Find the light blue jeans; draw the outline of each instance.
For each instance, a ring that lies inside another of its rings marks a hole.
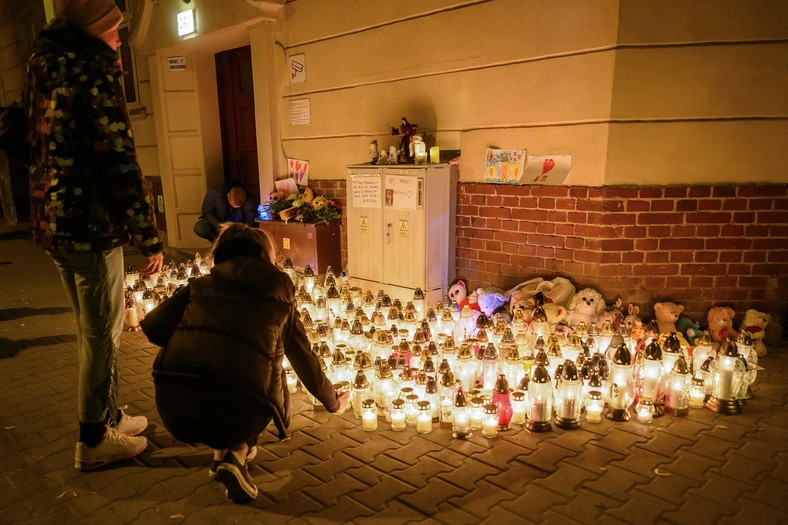
[[[124,265],[122,247],[102,252],[50,252],[59,273],[65,290],[69,298],[76,321],[79,365],[78,406],[80,423],[96,423],[106,421],[108,416],[113,422],[118,412],[118,381],[117,356],[123,325],[124,297]]]

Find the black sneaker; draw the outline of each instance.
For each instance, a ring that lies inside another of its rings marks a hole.
[[[215,479],[217,468],[221,462],[221,460],[212,460],[208,473],[210,479]],[[257,446],[249,447],[246,457],[246,463],[247,465],[256,457],[257,453]]]
[[[228,498],[237,503],[244,503],[255,499],[258,494],[258,490],[245,465],[240,464],[235,455],[230,449],[225,456],[216,469],[215,479],[220,482],[225,486]]]

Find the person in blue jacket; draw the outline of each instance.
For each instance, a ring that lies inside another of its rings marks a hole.
[[[246,189],[239,182],[232,182],[225,185],[218,185],[211,187],[204,198],[200,217],[194,226],[194,231],[197,236],[212,242],[216,237],[219,225],[226,222],[242,223],[254,227],[257,214],[257,207],[255,199],[247,194]]]

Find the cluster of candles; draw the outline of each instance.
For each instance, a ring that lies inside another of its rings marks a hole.
[[[202,276],[210,272],[211,262],[208,258],[203,258],[196,252],[194,259],[176,264],[173,260],[164,265],[158,273],[143,277],[132,263],[127,268],[124,280],[125,288],[125,305],[124,322],[128,331],[138,331],[140,321],[164,299],[171,296],[178,288],[185,286],[189,278]]]
[[[510,324],[500,317],[494,320],[466,305],[463,309],[446,297],[431,308],[426,305],[424,293],[419,288],[405,305],[380,291],[376,294],[353,287],[344,273],[337,276],[329,266],[322,279],[308,266],[298,273],[288,258],[282,268],[295,283],[297,307],[314,352],[319,357],[325,373],[339,391],[349,391],[353,412],[365,431],[376,431],[383,420],[394,432],[414,427],[417,433],[429,433],[439,424],[451,425],[455,439],[468,439],[476,429],[490,439],[518,424],[533,432],[551,431],[553,422],[562,429],[579,428],[583,416],[587,423],[599,423],[604,415],[614,421],[629,421],[631,410],[642,424],[666,413],[684,415],[692,408],[705,408],[725,414],[739,414],[757,374],[757,354],[748,332],[715,348],[706,332],[693,348],[683,343],[675,333],[660,334],[648,329],[643,340],[633,340],[622,325],[617,331],[610,322],[574,326],[571,335],[555,333],[542,308],[537,306],[527,320],[524,311],[516,310]],[[210,264],[197,254],[194,260],[180,265],[168,264],[159,275],[144,280],[130,268],[127,274],[127,314],[132,307],[138,319],[187,280],[210,272]],[[298,391],[298,378],[286,358],[283,365],[290,394]],[[309,401],[316,406],[319,402],[305,390]]]
[[[353,411],[365,430],[376,431],[383,420],[396,432],[414,426],[417,432],[430,432],[437,423],[451,425],[455,438],[468,438],[475,429],[487,438],[518,424],[534,432],[550,431],[553,423],[563,429],[579,428],[582,417],[589,423],[599,423],[604,415],[613,421],[629,421],[632,411],[643,424],[665,413],[684,415],[691,408],[705,408],[728,414],[739,413],[756,373],[757,358],[750,335],[743,333],[737,341],[729,340],[716,352],[707,332],[693,348],[683,344],[676,333],[660,334],[649,331],[643,340],[633,341],[623,327],[616,331],[608,321],[600,327],[580,323],[569,336],[553,331],[542,308],[536,307],[527,322],[522,311],[515,311],[511,324],[498,317],[494,322],[481,313],[445,300],[427,308],[422,290],[417,289],[406,305],[380,291],[377,295],[351,286],[347,279],[328,270],[322,280],[308,267],[300,274],[286,260],[284,268],[295,284],[297,305],[315,353],[322,358],[326,373],[339,390],[350,391]],[[295,393],[298,379],[286,363],[288,386]]]

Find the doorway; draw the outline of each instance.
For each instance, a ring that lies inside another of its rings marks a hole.
[[[224,176],[225,182],[238,181],[244,185],[250,195],[254,196],[259,202],[260,190],[254,104],[254,96],[251,55],[251,46],[246,46],[215,54],[222,145]]]

